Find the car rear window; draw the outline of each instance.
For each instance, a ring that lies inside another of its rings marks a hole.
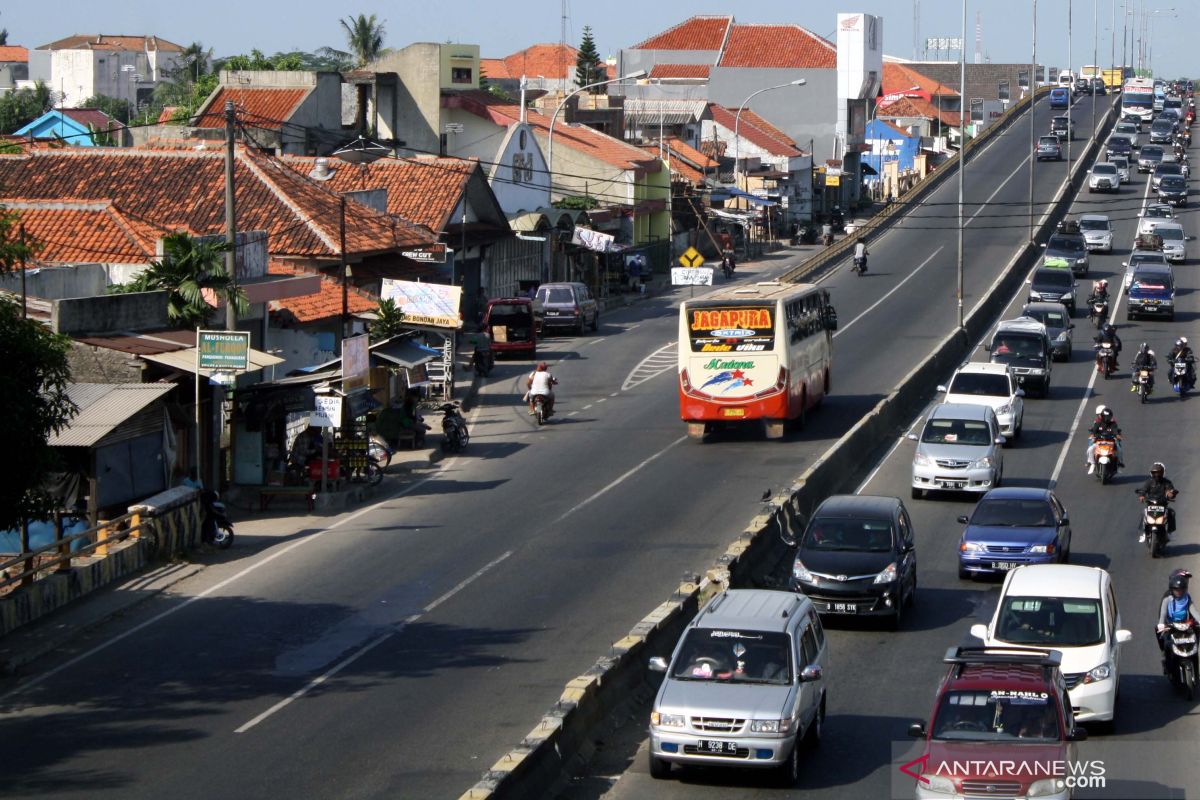
[[[1009,383],[1006,376],[995,374],[969,373],[961,373],[955,376],[950,387],[950,393],[963,395],[1009,397]]]
[[[1081,238],[1055,235],[1051,237],[1047,245],[1047,249],[1074,252],[1080,252],[1085,249],[1085,245]]]
[[[1105,231],[1110,229],[1110,224],[1107,220],[1099,219],[1084,219],[1080,221],[1080,229],[1094,231],[1098,230]]]
[[[1090,646],[1104,641],[1102,608],[1098,599],[1085,598],[1018,597],[1005,597],[997,619],[995,638],[1009,643],[1042,646]]]
[[[985,446],[991,443],[988,425],[982,421],[967,420],[935,419],[928,421],[922,435],[922,442],[934,444],[953,444],[977,446]]]
[[[572,291],[566,287],[544,287],[541,291],[542,299],[544,303],[560,304],[570,304],[574,302],[574,296]]]
[[[1034,278],[1034,283],[1041,285],[1057,287],[1070,287],[1073,283],[1073,278],[1070,270],[1058,269],[1042,269],[1037,271]]]
[[[1165,241],[1169,240],[1178,241],[1184,241],[1184,234],[1182,228],[1173,228],[1161,225],[1156,228],[1156,233]]]
[[[1052,136],[1044,136],[1039,139],[1039,143],[1043,145],[1049,145],[1058,146],[1059,143],[1057,138]]]
[[[1134,276],[1131,288],[1135,289],[1153,291],[1165,291],[1168,287],[1167,281],[1163,278],[1158,276]]]
[[[1097,174],[1116,174],[1117,170],[1115,166],[1111,164],[1098,164],[1093,168],[1093,172]]]
[[[1161,159],[1164,152],[1162,148],[1157,146],[1145,146],[1141,149],[1140,153],[1143,158]]]
[[[1048,692],[1036,690],[996,690],[948,691],[942,696],[935,718],[932,737],[939,740],[1050,742],[1060,740],[1057,714]]]
[[[1065,312],[1046,310],[1025,311],[1025,316],[1030,316],[1041,322],[1049,328],[1065,328],[1068,324],[1066,319]]]
[[[889,520],[857,520],[846,518],[826,518],[818,517],[810,525],[805,534],[801,547],[805,549],[825,551],[888,552],[892,551],[892,526]]]
[[[1018,335],[999,333],[994,339],[992,345],[993,354],[1003,356],[1010,356],[1020,358],[1040,358],[1043,354],[1043,346],[1038,338],[1027,335]]]
[[[1186,181],[1182,176],[1174,175],[1168,175],[1163,178],[1160,183],[1160,186],[1171,189],[1179,189],[1186,188]]]
[[[493,316],[524,314],[530,313],[528,306],[521,304],[508,304],[501,303],[491,306],[489,313]]]
[[[686,635],[673,666],[672,677],[677,680],[731,683],[753,683],[775,685],[789,685],[791,681],[791,660],[788,634],[778,632],[744,630],[692,628]]]

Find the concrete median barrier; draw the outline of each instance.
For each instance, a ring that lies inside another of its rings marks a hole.
[[[818,505],[829,495],[853,491],[875,462],[891,446],[932,398],[937,384],[971,356],[972,347],[996,321],[1041,253],[1039,248],[1026,241],[1000,270],[984,297],[964,319],[964,328],[952,331],[882,399],[783,492],[771,498],[698,582],[682,583],[665,602],[642,620],[586,673],[568,683],[560,699],[518,746],[501,758],[460,800],[518,800],[549,797],[587,763],[600,725],[654,674],[646,669],[649,657],[670,654],[685,626],[709,596],[726,588],[756,585],[789,554],[780,531],[798,534]],[[1066,211],[1104,137],[1099,134],[1091,140],[1035,230],[1038,240],[1051,233]],[[1115,116],[1111,106],[1098,131],[1108,130]]]

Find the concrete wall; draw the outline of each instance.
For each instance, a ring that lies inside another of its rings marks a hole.
[[[142,383],[142,371],[145,364],[128,353],[78,342],[73,340],[68,355],[68,363],[72,380],[81,383]]]
[[[179,64],[179,54],[172,51],[133,52],[79,49],[79,50],[30,51],[30,78],[43,79],[52,90],[65,94],[62,105],[69,108],[76,107],[87,98],[96,95],[104,95],[133,103],[137,103],[139,95],[144,100],[157,84]]]
[[[668,51],[633,49],[622,49],[618,54],[617,75],[625,75],[640,69],[649,74],[656,64],[716,64],[720,55],[719,51],[692,51],[674,50]]]
[[[748,107],[791,137],[801,149],[808,151],[810,139],[819,163],[833,156],[837,107],[837,74],[835,69],[814,69],[804,70],[782,69],[713,68],[710,82],[710,100],[735,110],[744,103],[749,95],[761,88],[786,83],[801,78],[806,79],[807,85],[785,88],[763,93],[754,98]]]
[[[167,315],[167,291],[156,291],[61,299],[55,300],[53,304],[51,327],[55,332],[71,335],[83,335],[130,331],[162,329],[169,327]]]
[[[429,43],[417,43],[385,55],[367,67],[375,72],[395,72],[399,78],[395,93],[391,96],[381,92],[379,99],[379,117],[381,121],[381,136],[384,120],[395,120],[394,126],[389,122],[393,137],[405,142],[407,148],[428,152],[438,152],[439,135],[442,130],[440,100],[441,58],[440,45]]]
[[[500,149],[489,155],[479,154],[481,161],[495,162],[495,166],[486,167],[493,192],[506,216],[550,206],[550,184],[545,156],[533,131],[527,124],[518,123],[511,126],[502,142]]]
[[[88,265],[53,267],[47,267],[37,270],[27,270],[25,276],[26,290],[29,296],[51,300],[66,298],[88,297],[105,293],[109,282],[109,269],[104,265],[92,264]],[[21,293],[21,276],[19,272],[0,274],[0,290]]]

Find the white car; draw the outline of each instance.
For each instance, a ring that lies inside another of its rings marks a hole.
[[[1181,224],[1174,222],[1159,223],[1154,232],[1162,238],[1162,250],[1168,261],[1174,263],[1181,263],[1186,260],[1186,243],[1188,239]]]
[[[1173,222],[1175,218],[1175,211],[1169,204],[1159,203],[1154,203],[1147,206],[1140,219],[1137,231],[1138,235],[1153,233],[1158,224],[1165,222]]]
[[[1116,166],[1108,162],[1096,163],[1089,172],[1088,185],[1089,193],[1100,191],[1118,191],[1121,183],[1119,173]]]
[[[1111,252],[1113,240],[1113,230],[1109,216],[1100,214],[1086,214],[1079,217],[1080,229],[1085,239],[1086,246],[1089,251],[1099,251],[1107,253]]]
[[[938,386],[938,391],[947,394],[943,403],[978,405],[990,406],[994,411],[1003,436],[1010,442],[1019,436],[1023,425],[1023,398],[1025,394],[1009,364],[974,362],[963,365],[953,376],[948,386]]]
[[[970,632],[988,647],[1022,646],[1058,650],[1062,655],[1061,668],[1077,722],[1111,722],[1114,718],[1120,676],[1121,646],[1132,638],[1130,631],[1121,628],[1121,619],[1110,574],[1101,568],[1062,564],[1043,564],[1017,567],[1006,575],[991,623],[972,625]]]
[[[1122,183],[1126,184],[1130,182],[1130,160],[1126,156],[1110,156],[1108,161],[1116,166]]]

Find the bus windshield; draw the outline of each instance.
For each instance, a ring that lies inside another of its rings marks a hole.
[[[1148,109],[1152,107],[1153,103],[1153,94],[1147,93],[1130,92],[1125,94],[1122,100],[1122,104],[1126,107]]]

